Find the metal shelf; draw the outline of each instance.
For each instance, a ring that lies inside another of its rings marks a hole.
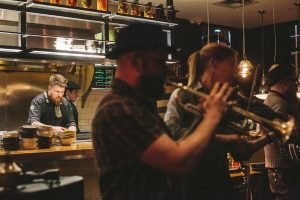
[[[150,19],[142,17],[137,17],[125,15],[119,14],[111,14],[109,17],[109,19],[114,20],[121,20],[129,22],[137,22],[148,23],[155,24],[168,27],[173,27],[179,24],[171,22],[163,21],[159,21],[154,19]]]
[[[29,0],[27,4],[27,12],[29,12],[32,14],[40,14],[44,15],[57,17],[62,18],[66,18],[77,19],[83,21],[85,20],[102,21],[109,16],[110,16],[110,13],[108,12],[99,11],[94,9],[88,9],[77,7],[72,7],[64,5],[50,4],[51,3],[41,2],[36,2],[33,0]]]
[[[17,6],[24,6],[22,5],[26,4],[27,0],[0,0],[0,4],[10,5]]]

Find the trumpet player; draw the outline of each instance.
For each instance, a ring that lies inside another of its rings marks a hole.
[[[232,91],[225,83],[222,87],[218,84],[213,85],[208,100],[203,104],[206,113],[201,124],[196,126],[193,134],[178,143],[171,139],[170,132],[150,102],[164,93],[164,83],[166,75],[166,63],[167,55],[173,50],[167,44],[165,36],[160,26],[139,23],[131,25],[121,29],[116,39],[116,46],[106,57],[117,60],[116,78],[113,83],[111,91],[103,97],[97,108],[92,125],[93,142],[95,150],[95,154],[100,170],[99,184],[103,200],[162,200],[171,199],[168,195],[167,174],[182,175],[192,170],[198,160],[196,159],[202,156],[209,142],[213,135],[213,131],[219,122],[223,113],[227,106],[227,99]]]
[[[268,170],[268,174],[270,185],[270,190],[275,196],[277,200],[287,199],[292,200],[300,199],[300,173],[299,166],[295,166],[295,164],[288,155],[288,149],[278,143],[272,143],[264,147],[265,155],[265,165]],[[299,105],[296,94],[297,90],[297,86],[295,77],[295,71],[294,67],[290,64],[282,64],[274,65],[270,68],[267,75],[270,91],[264,103],[272,108],[272,109],[285,115],[291,115],[295,117],[296,121],[299,125],[300,116],[300,112]],[[298,135],[295,136],[299,139]]]
[[[230,179],[227,158],[226,157],[228,150],[236,160],[247,160],[253,153],[266,144],[272,141],[271,135],[264,136],[254,141],[248,141],[245,136],[240,136],[236,134],[216,134],[209,144],[204,156],[198,158],[198,164],[197,168],[183,179],[172,181],[176,188],[175,191],[182,191],[177,195],[189,200],[199,199],[208,200],[226,199],[230,200],[235,199]],[[237,52],[225,44],[213,43],[209,43],[200,50],[192,54],[188,59],[189,75],[190,75],[188,85],[195,89],[203,92],[207,92],[211,91],[215,83],[226,84],[231,82],[234,78],[237,61]],[[189,103],[196,104],[202,104],[196,96],[179,89],[176,89],[172,94],[168,103],[167,109],[164,120],[171,131],[173,138],[180,141],[182,137],[194,129],[195,125],[202,121],[202,117],[197,117],[184,109],[182,105]],[[214,131],[219,132],[226,131],[219,128]]]

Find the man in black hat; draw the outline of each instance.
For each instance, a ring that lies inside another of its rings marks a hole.
[[[115,47],[106,57],[116,60],[118,65],[111,91],[103,97],[97,108],[92,124],[93,143],[100,172],[99,183],[103,200],[113,199],[144,200],[153,200],[168,199],[166,178],[167,174],[182,175],[194,168],[213,135],[213,131],[219,122],[227,104],[227,99],[232,90],[225,84],[221,87],[216,83],[204,105],[206,112],[202,123],[195,127],[194,133],[182,140],[176,142],[171,139],[170,132],[156,111],[151,100],[161,96],[164,92],[164,83],[166,76],[166,63],[167,55],[174,50],[167,46],[166,38],[160,26],[145,24],[134,24],[120,30],[117,36]]]
[[[81,86],[74,82],[69,80],[67,83],[66,92],[65,91],[65,96],[69,102],[71,106],[73,114],[74,119],[76,124],[77,133],[81,132],[80,131],[78,121],[78,111],[76,107],[75,102],[78,96],[78,93],[81,88]]]
[[[276,197],[276,199],[284,199],[295,200],[300,198],[300,173],[299,169],[295,168],[294,164],[288,155],[287,149],[278,143],[272,143],[264,147],[265,155],[265,165],[268,170],[268,174],[270,183],[270,187],[271,191]],[[268,80],[268,84],[270,88],[270,91],[264,103],[273,109],[273,110],[283,114],[284,115],[290,115],[294,116],[296,121],[296,125],[299,126],[300,114],[299,104],[298,103],[296,94],[297,90],[297,87],[295,75],[295,71],[294,67],[290,64],[274,64],[270,69],[267,76]]]

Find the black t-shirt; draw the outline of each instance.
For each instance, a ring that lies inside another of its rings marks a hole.
[[[60,126],[68,128],[68,127],[72,126],[76,126],[72,112],[71,106],[68,101],[68,100],[63,97],[62,102],[59,107],[60,107],[61,112],[62,116],[61,117],[57,117],[55,113],[55,106],[48,96],[47,92],[44,92],[35,97],[32,101],[30,107],[29,112],[28,123],[31,124],[36,121],[40,122],[44,124],[55,126]]]

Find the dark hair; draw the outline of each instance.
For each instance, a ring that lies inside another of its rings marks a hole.
[[[225,44],[219,43],[210,43],[206,45],[201,49],[191,54],[188,60],[189,76],[188,85],[190,86],[191,85],[200,78],[208,65],[209,60],[212,59],[220,61],[231,58],[235,58],[236,55],[237,57],[237,52],[233,49]]]

